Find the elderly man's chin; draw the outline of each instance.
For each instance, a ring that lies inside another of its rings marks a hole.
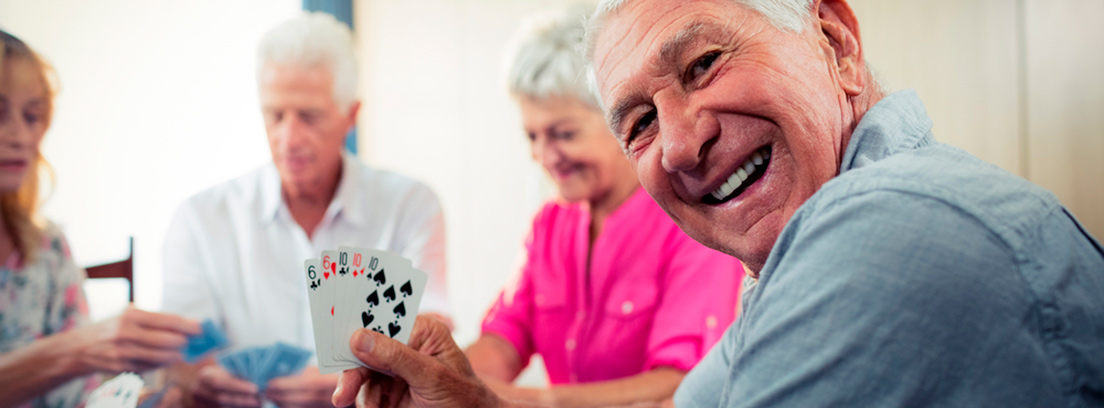
[[[690,236],[708,247],[737,258],[751,271],[757,275],[765,263],[774,244],[785,225],[787,217],[777,212],[773,212],[761,218],[746,230],[739,230],[721,221],[715,221],[703,220],[694,226],[678,224]]]

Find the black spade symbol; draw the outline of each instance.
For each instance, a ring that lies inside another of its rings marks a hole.
[[[409,281],[404,284],[400,287],[400,292],[403,293],[404,297],[411,295],[412,295],[412,286],[410,281]]]
[[[367,312],[362,312],[362,317],[361,315],[363,326],[361,327],[368,327],[370,323],[374,321],[374,316],[370,314]]]
[[[394,289],[393,285],[387,289],[383,294],[384,298],[386,298],[388,302],[393,301],[396,299],[396,293]]]
[[[393,310],[393,313],[397,315],[399,317],[404,317],[406,313],[404,302],[400,302],[400,304],[396,306]]]
[[[383,334],[382,328],[379,326],[377,326],[371,329],[371,330],[381,334]]]
[[[384,284],[386,284],[386,277],[383,269],[381,269],[379,273],[375,274],[376,275],[372,278],[377,284],[377,286]]]
[[[379,297],[377,291],[373,291],[373,293],[369,295],[366,299],[367,303],[373,306],[378,306],[379,304]]]
[[[388,325],[388,329],[391,337],[393,338],[400,330],[401,332],[401,328],[402,327],[397,324],[393,323],[389,323]]]

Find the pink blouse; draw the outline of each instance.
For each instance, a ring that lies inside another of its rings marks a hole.
[[[743,268],[737,259],[705,247],[685,235],[643,189],[639,189],[606,220],[587,265],[590,217],[586,205],[549,202],[535,218],[526,246],[527,258],[517,280],[506,287],[484,317],[482,331],[499,335],[512,343],[526,365],[534,352],[543,356],[551,384],[596,382],[631,376],[663,366],[689,371],[719,339],[735,317]]]

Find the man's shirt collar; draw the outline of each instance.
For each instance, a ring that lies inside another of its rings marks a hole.
[[[914,90],[906,90],[887,95],[865,113],[853,132],[841,163],[840,175],[851,169],[859,168],[900,152],[914,149],[936,143],[931,131],[933,123],[928,116],[923,104]]]
[[[334,195],[323,219],[323,224],[327,224],[339,216],[344,220],[356,226],[360,226],[366,218],[365,213],[366,207],[361,192],[366,186],[359,182],[362,178],[361,169],[356,158],[347,152],[342,152],[342,172]],[[269,163],[263,171],[261,188],[262,211],[259,215],[259,220],[263,225],[276,220],[281,210],[287,212],[287,207],[283,200],[281,182],[279,174],[273,163]]]

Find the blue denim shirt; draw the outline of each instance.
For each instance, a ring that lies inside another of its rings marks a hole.
[[[953,147],[936,142],[930,131],[932,124],[915,92],[906,91],[887,96],[863,116],[849,143],[838,177],[827,183],[797,211],[781,233],[755,285],[746,292],[741,315],[722,340],[686,378],[674,398],[679,407],[719,406],[724,407],[1104,407],[1104,250],[1048,191]]]

